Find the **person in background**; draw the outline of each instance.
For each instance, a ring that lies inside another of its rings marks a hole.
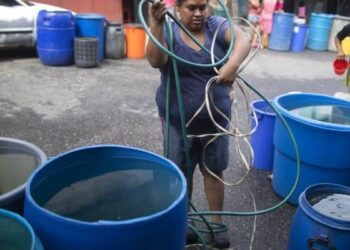
[[[260,18],[261,10],[262,9],[259,0],[249,0],[248,5],[248,21],[253,25],[257,32],[261,33],[261,30],[259,26],[259,22]],[[258,40],[258,36],[255,31],[253,34],[252,45],[252,47],[256,47],[257,46],[259,42]]]
[[[229,149],[229,136],[221,136],[207,147],[204,156],[203,151],[206,144],[213,137],[195,138],[183,138],[180,120],[180,114],[174,78],[173,74],[167,72],[171,62],[171,58],[159,48],[150,39],[146,48],[146,56],[151,66],[159,69],[161,75],[160,84],[156,94],[156,101],[163,129],[165,127],[166,107],[166,88],[167,76],[171,79],[170,115],[169,148],[169,159],[179,166],[186,177],[192,184],[193,174],[188,177],[188,166],[192,173],[198,163],[204,182],[204,189],[210,211],[222,211],[224,203],[224,184],[212,175],[204,168],[204,164],[219,177],[223,179],[223,172],[228,167]],[[232,101],[230,97],[230,87],[233,83],[239,66],[248,55],[250,50],[250,39],[238,27],[234,26],[234,47],[231,55],[226,63],[219,68],[219,75],[211,68],[194,67],[180,62],[178,64],[179,78],[184,104],[184,111],[186,123],[191,119],[204,101],[206,84],[212,77],[217,76],[216,82],[211,88],[215,105],[230,119]],[[202,45],[209,49],[216,29],[226,19],[218,16],[208,16],[208,0],[176,0],[175,7],[180,21]],[[171,22],[172,28],[174,53],[181,58],[198,63],[211,64],[210,55],[190,39],[188,35],[173,22]],[[168,48],[169,37],[165,31],[165,25],[166,3],[161,0],[155,0],[150,9],[149,23],[152,34]],[[211,120],[207,111],[203,109],[187,129],[188,134],[198,135],[218,132]],[[222,58],[225,54],[229,46],[231,32],[227,21],[219,30],[214,50],[217,57]],[[218,249],[226,249],[230,244],[227,232],[216,234],[211,244]],[[228,127],[228,122],[216,110],[213,115],[217,122],[224,127]],[[183,139],[188,142],[191,159],[191,166],[187,165]],[[222,217],[218,215],[212,215],[210,220],[217,223],[222,223]],[[193,233],[188,229],[187,244],[194,243]],[[191,197],[192,190],[189,190],[189,197]]]
[[[345,54],[342,47],[342,42],[346,37],[350,36],[350,23],[346,25],[337,33],[337,35],[335,37],[335,44],[337,51],[337,58],[339,59],[343,59],[345,58]]]

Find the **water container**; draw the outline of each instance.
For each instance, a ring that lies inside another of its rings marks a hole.
[[[279,51],[290,51],[293,29],[293,25],[294,15],[289,13],[283,13],[275,12],[273,15],[273,23],[272,30],[269,41],[268,48]]]
[[[103,15],[92,13],[82,13],[76,15],[76,23],[77,37],[95,37],[99,39],[99,60],[102,61],[104,57],[105,36],[104,32],[105,18]]]
[[[140,59],[145,57],[145,51],[146,33],[142,25],[138,24],[128,24],[126,27],[126,49],[127,47],[126,53],[127,57],[131,59]]]
[[[175,250],[184,249],[185,243],[187,223],[187,193],[186,180],[177,166],[170,161],[156,154],[140,149],[114,145],[96,145],[73,150],[62,154],[49,161],[31,175],[26,190],[25,209],[24,214],[47,250],[93,249],[164,250]]]
[[[38,13],[37,19],[37,49],[38,55],[41,61],[44,65],[57,66],[63,66],[73,64],[74,60],[74,54],[73,47],[74,49],[75,26],[75,19],[72,13],[68,11],[49,11],[43,10]]]
[[[273,156],[274,152],[273,141],[273,135],[275,119],[275,114],[273,111],[264,100],[257,100],[251,103],[252,110],[253,108],[257,114],[258,122],[258,126],[256,131],[252,134],[251,139],[251,144],[254,151],[254,159],[252,164],[255,168],[270,171],[272,171],[273,165]],[[255,123],[254,119],[251,119],[251,127],[253,128],[255,127]]]
[[[28,222],[23,218],[17,214],[7,210],[0,209],[0,248],[3,250],[44,250],[40,241],[36,236],[32,228]]]
[[[335,184],[321,183],[309,187],[299,196],[299,206],[294,215],[289,236],[288,250],[310,250],[314,249],[341,250],[346,250],[350,249],[350,222],[349,218],[350,200],[350,188],[345,186]],[[344,218],[340,215],[347,214]]]
[[[287,94],[281,95],[275,98],[274,103],[277,109],[287,121],[298,145],[301,164],[300,175],[300,179],[295,191],[287,201],[295,205],[298,203],[298,196],[309,186],[316,183],[329,182],[344,185],[350,185],[350,160],[349,147],[350,137],[350,102],[330,96],[318,94],[304,93],[297,93],[295,94]],[[284,198],[291,190],[296,178],[296,155],[290,138],[280,119],[276,119],[274,134],[274,145],[275,149],[273,173],[273,188],[278,195]]]
[[[109,22],[107,26],[106,33],[106,47],[105,52],[107,58],[114,59],[120,59],[124,57],[125,51],[124,53],[125,48],[124,43],[125,43],[125,39],[123,27],[122,23],[114,22]]]
[[[0,137],[0,208],[2,208],[13,211],[20,214],[23,212],[24,192],[27,179],[34,169],[46,161],[46,157],[42,150],[30,143],[21,140],[10,138]]]
[[[308,25],[304,24],[296,24],[294,27],[292,39],[292,43],[291,50],[293,52],[300,52],[304,51],[306,43],[308,27]]]
[[[324,51],[328,49],[328,43],[333,20],[333,15],[323,14],[312,13],[310,22],[309,27],[309,32],[307,42],[307,48],[314,50],[320,51]]]
[[[335,38],[338,32],[346,25],[350,23],[350,17],[335,15],[333,20],[330,34],[328,44],[328,50],[334,52],[338,51],[337,50],[335,44]]]

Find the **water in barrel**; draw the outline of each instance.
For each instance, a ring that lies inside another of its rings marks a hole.
[[[291,110],[292,113],[309,119],[330,123],[342,125],[350,125],[350,107],[345,106],[329,105],[320,105],[318,106],[307,106]]]
[[[0,196],[24,184],[29,176],[34,170],[37,166],[37,162],[34,156],[27,154],[14,153],[12,152],[8,153],[4,152],[0,152]]]
[[[84,163],[84,168],[85,176],[58,191],[44,206],[44,208],[68,218],[87,222],[127,220],[150,215],[166,209],[181,192],[181,187],[174,177],[167,171],[162,171],[157,164],[143,160],[123,158],[112,159],[100,166]],[[68,176],[78,176],[73,172],[83,170],[75,165],[74,168],[66,168],[47,179],[60,181]],[[34,188],[42,191],[41,187],[50,185],[44,182]],[[114,169],[109,172],[104,171],[111,168],[107,166],[118,166],[117,171]],[[167,185],[167,183],[173,183],[173,185]],[[97,172],[104,169],[102,173]],[[33,189],[33,193],[37,192]]]

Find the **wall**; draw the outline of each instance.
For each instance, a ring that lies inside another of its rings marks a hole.
[[[73,11],[77,13],[89,12],[92,13],[98,13],[103,15],[110,21],[116,21],[121,22],[123,21],[122,6],[122,0],[37,0],[37,2],[45,3],[65,8]]]

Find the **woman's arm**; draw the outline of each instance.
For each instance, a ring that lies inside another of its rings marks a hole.
[[[341,45],[341,42],[337,36],[335,36],[335,44],[337,51],[337,58],[342,59],[346,58],[345,57],[345,55]]]
[[[234,47],[232,52],[227,63],[221,67],[219,71],[219,75],[217,81],[219,83],[228,84],[232,84],[236,76],[236,73],[240,65],[248,55],[250,51],[251,45],[250,47],[251,42],[249,37],[242,31],[238,27],[234,26]],[[231,37],[230,34],[230,29],[228,28],[225,33],[225,40],[229,45]]]
[[[165,15],[167,10],[166,3],[162,0],[155,0],[153,4],[150,8],[149,14],[150,18],[149,19],[150,27],[151,31],[155,38],[166,46],[163,41],[164,41],[164,35],[163,33],[164,29]],[[166,65],[168,60],[168,56],[156,46],[156,45],[150,38],[146,48],[146,57],[153,68],[154,67],[158,68]]]

